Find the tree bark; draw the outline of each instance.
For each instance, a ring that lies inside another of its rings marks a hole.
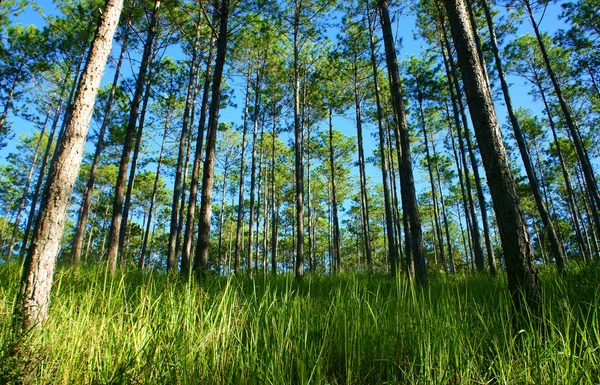
[[[75,233],[72,244],[72,261],[74,265],[80,264],[84,238],[90,211],[95,179],[101,154],[104,144],[104,137],[110,121],[110,113],[118,84],[121,68],[129,39],[129,33],[130,23],[128,22],[124,33],[124,37],[111,88],[107,102],[104,111],[104,115],[101,127],[99,131],[93,160],[83,199],[80,207]]]
[[[155,0],[153,12],[150,21],[148,33],[146,37],[142,59],[138,73],[135,91],[130,110],[125,140],[121,156],[115,191],[111,224],[109,234],[107,256],[109,272],[112,274],[116,271],[119,248],[119,241],[123,210],[126,180],[137,122],[140,104],[142,100],[143,92],[146,79],[146,75],[156,30],[156,25],[161,3],[161,0]]]
[[[199,230],[194,263],[194,270],[201,274],[205,273],[208,261],[208,251],[210,240],[210,223],[212,211],[212,196],[214,181],[214,171],[217,130],[218,126],[221,97],[221,82],[226,55],[228,32],[229,0],[222,0],[220,5],[219,14],[219,33],[217,41],[217,51],[214,74],[213,74],[212,97],[209,113],[209,120],[206,149],[206,157],[204,163],[204,168],[202,186]]]
[[[403,214],[407,219],[405,227],[405,238],[406,252],[410,255],[414,265],[417,281],[423,288],[428,286],[427,270],[423,253],[423,242],[420,216],[418,208],[414,183],[410,145],[410,140],[404,107],[403,97],[398,70],[398,66],[392,33],[387,0],[377,0],[380,13],[387,65],[391,80],[391,91],[393,96],[394,110],[398,118],[399,125],[398,129],[402,153],[401,162],[399,166]]]
[[[512,106],[512,102],[502,63],[499,53],[492,17],[487,0],[481,0],[485,14],[490,36],[490,45],[493,53],[506,107],[513,130],[521,155],[522,159],[540,216],[541,217],[545,232],[549,239],[551,252],[555,260],[559,274],[563,276],[566,274],[565,257],[562,245],[555,230],[547,208],[543,200],[536,174],[527,149],[520,125]]]
[[[479,63],[465,5],[462,0],[445,0],[446,8],[457,52],[471,116],[480,148],[496,214],[504,253],[509,289],[516,311],[520,314],[528,309],[535,316],[541,316],[541,296],[537,269],[534,262],[527,226],[503,143],[490,92],[485,82],[483,71]]]
[[[82,158],[87,133],[93,110],[94,101],[98,90],[106,62],[112,46],[112,41],[123,5],[123,0],[108,0],[100,17],[98,26],[84,70],[78,86],[71,115],[65,129],[63,138],[57,148],[55,160],[50,170],[31,244],[24,263],[21,280],[21,286],[15,308],[15,312],[24,331],[43,323],[47,318],[54,269],[64,228],[69,200]]]

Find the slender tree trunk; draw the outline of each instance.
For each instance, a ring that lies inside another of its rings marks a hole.
[[[533,255],[526,223],[504,147],[489,88],[485,83],[483,71],[479,63],[465,5],[462,0],[445,0],[446,7],[457,52],[465,90],[468,98],[471,116],[479,145],[496,213],[504,254],[510,292],[517,314],[527,309],[537,316],[541,316],[541,296],[537,271],[533,261]]]
[[[133,150],[133,155],[131,161],[131,166],[128,179],[127,187],[124,200],[122,218],[119,233],[119,244],[118,249],[122,251],[122,252],[126,250],[128,241],[130,224],[129,215],[134,186],[138,160],[140,152],[143,135],[143,132],[147,108],[150,97],[153,77],[153,62],[155,57],[155,53],[152,53],[148,69],[148,80],[146,83],[138,127],[135,140],[135,144]],[[123,266],[125,266],[126,260],[126,252],[122,257]]]
[[[303,129],[300,119],[300,77],[299,70],[300,60],[299,55],[300,13],[301,9],[300,0],[295,0],[295,11],[293,25],[293,59],[294,103],[294,143],[295,165],[295,193],[296,221],[295,225],[296,243],[295,270],[295,274],[296,278],[302,278],[304,274],[304,178],[303,155],[303,148],[302,133]]]
[[[370,51],[373,76],[373,86],[375,91],[376,99],[379,140],[380,159],[382,171],[382,177],[384,193],[385,219],[385,228],[387,233],[388,257],[391,275],[395,276],[397,272],[398,260],[398,252],[396,245],[392,220],[392,207],[390,195],[387,160],[385,154],[385,136],[383,124],[383,113],[381,104],[378,80],[378,75],[377,62],[375,54],[375,50],[372,21],[368,15]]]
[[[122,0],[108,0],[100,17],[96,34],[92,42],[91,50],[78,86],[71,115],[65,129],[64,135],[57,150],[57,154],[50,170],[37,222],[34,231],[31,246],[28,251],[22,270],[21,287],[15,307],[15,313],[24,332],[44,322],[47,318],[54,269],[66,218],[69,199],[78,173],[83,154],[86,136],[92,114],[95,97],[99,87],[106,61],[112,46],[112,41],[123,5]]]
[[[440,201],[442,209],[442,216],[444,224],[445,233],[448,252],[448,266],[451,273],[455,273],[455,269],[453,251],[448,219],[447,218],[446,208],[443,190],[440,176],[439,165],[436,160],[435,165],[437,184],[440,194]],[[434,143],[432,143],[433,155],[437,160],[436,148]]]
[[[394,110],[398,118],[399,124],[398,128],[401,147],[402,157],[399,167],[400,174],[403,215],[407,220],[405,226],[405,242],[407,253],[413,262],[418,283],[424,287],[428,287],[427,271],[423,251],[423,242],[420,216],[418,208],[414,183],[410,145],[410,140],[406,118],[395,49],[388,9],[388,0],[377,0],[380,13],[386,56],[387,67],[391,78],[391,88],[394,104]]]
[[[100,157],[104,144],[104,137],[110,121],[110,113],[118,84],[121,68],[129,39],[129,32],[130,24],[128,21],[125,31],[120,53],[108,99],[104,111],[104,115],[101,127],[99,131],[96,146],[89,177],[86,186],[84,195],[79,212],[75,233],[72,244],[72,261],[75,266],[80,263],[84,238],[90,211],[93,191]]]
[[[146,80],[146,75],[156,30],[156,25],[161,3],[161,0],[155,0],[153,13],[150,20],[149,28],[144,47],[144,49],[136,83],[135,91],[131,106],[123,149],[122,152],[115,190],[115,194],[113,202],[113,208],[111,224],[109,234],[107,255],[109,272],[113,274],[116,270],[119,248],[119,239],[122,219],[126,180],[133,144],[133,140],[136,130],[139,109]]]
[[[243,221],[244,193],[245,188],[244,184],[245,176],[245,158],[247,143],[248,119],[249,100],[250,78],[250,72],[247,72],[247,78],[245,100],[244,115],[242,141],[242,146],[238,192],[238,209],[237,214],[236,237],[235,250],[234,273],[239,273],[241,258],[243,239]]]
[[[338,273],[341,269],[341,261],[340,238],[340,229],[338,215],[337,189],[336,187],[335,170],[336,170],[334,154],[333,139],[332,112],[331,106],[329,106],[329,155],[331,179],[332,210],[333,222],[333,255]]]
[[[251,161],[250,201],[249,229],[248,252],[248,272],[249,276],[252,276],[252,263],[254,255],[254,228],[255,206],[256,184],[256,167],[257,145],[260,106],[261,88],[263,66],[256,74],[256,82],[254,88],[255,96],[253,116],[252,115],[253,125],[252,152]]]
[[[173,193],[169,236],[167,262],[167,272],[176,274],[178,265],[178,236],[180,223],[183,219],[179,214],[180,199],[182,199],[182,191],[185,187],[183,182],[184,167],[184,161],[188,139],[190,120],[190,111],[194,102],[194,91],[196,87],[196,80],[197,70],[196,68],[200,35],[200,30],[197,25],[197,31],[194,43],[188,76],[188,80],[186,100],[184,109],[182,126],[178,149],[178,154]],[[182,261],[182,266],[188,266],[187,262]],[[182,200],[182,206],[184,201]]]
[[[5,127],[8,114],[12,105],[12,101],[14,93],[16,89],[22,72],[25,65],[25,58],[23,58],[16,73],[11,87],[6,98],[3,112],[0,118],[0,134],[5,135],[8,129]],[[0,145],[2,145],[1,141]]]
[[[566,274],[565,255],[546,206],[543,200],[536,174],[528,152],[519,122],[513,108],[508,86],[505,78],[504,71],[498,48],[492,17],[487,0],[481,0],[485,14],[490,36],[490,45],[494,56],[496,67],[501,85],[505,103],[509,117],[521,155],[522,159],[540,216],[544,227],[545,233],[549,240],[551,253],[555,260],[559,274],[563,276]]]
[[[225,158],[223,184],[222,189],[220,210],[219,223],[219,229],[218,252],[218,264],[220,269],[222,259],[222,244],[223,232],[224,218],[225,200],[227,184],[227,177],[229,165],[228,162],[229,153],[226,151]]]
[[[353,64],[354,84],[354,95],[357,132],[358,161],[359,165],[361,206],[362,228],[364,240],[365,253],[369,272],[373,270],[371,241],[370,232],[369,204],[368,202],[367,185],[365,167],[365,159],[363,141],[362,119],[361,112],[361,104],[359,96],[358,81],[357,59],[356,56]]]
[[[276,154],[275,149],[276,149],[277,133],[277,112],[276,103],[273,103],[273,110],[272,117],[273,115],[272,134],[271,161],[271,194],[272,214],[271,243],[271,271],[274,276],[277,272],[277,258],[278,236],[278,207],[276,202],[275,185]]]
[[[58,102],[49,136],[42,160],[34,194],[31,203],[27,221],[19,253],[19,259],[23,259],[26,255],[29,236],[35,221],[37,204],[41,194],[43,193],[42,189],[46,170],[50,157],[56,131],[60,117],[62,101],[62,94]]]
[[[210,223],[212,211],[212,193],[214,182],[214,171],[217,129],[218,125],[221,96],[221,82],[226,56],[228,27],[229,7],[229,0],[221,0],[219,12],[219,33],[216,45],[217,51],[214,74],[213,74],[212,97],[209,113],[209,119],[206,150],[206,156],[204,164],[201,198],[200,218],[195,260],[194,261],[194,270],[200,274],[204,274],[208,261],[208,251],[210,240]]]
[[[148,219],[146,225],[146,230],[144,235],[138,266],[141,270],[144,266],[146,258],[146,252],[148,243],[148,239],[150,231],[150,226],[152,222],[155,203],[156,203],[156,199],[158,184],[160,180],[160,176],[166,141],[170,123],[171,105],[169,104],[166,111],[164,131],[161,146],[153,187],[150,205],[148,212]]]
[[[446,263],[441,226],[439,215],[438,202],[434,177],[433,175],[432,160],[430,155],[428,134],[427,132],[422,102],[424,100],[419,87],[418,105],[419,103],[419,113],[424,140],[424,144],[426,151],[426,157],[432,195],[434,214],[434,221],[436,238],[438,243],[438,248],[440,252],[440,261],[445,271],[449,270]]]

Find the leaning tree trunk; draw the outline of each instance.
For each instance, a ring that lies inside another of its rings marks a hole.
[[[391,91],[393,96],[394,110],[398,118],[399,127],[398,128],[401,147],[401,162],[399,166],[403,214],[407,219],[405,227],[406,245],[406,251],[411,257],[415,270],[417,282],[424,287],[428,286],[427,270],[423,253],[423,244],[421,224],[416,195],[413,175],[409,133],[406,118],[397,61],[389,14],[387,0],[378,0],[378,6],[380,13],[385,49],[387,66],[391,81]]]
[[[129,40],[129,30],[130,24],[128,23],[124,33],[124,37],[111,88],[105,109],[102,124],[99,132],[89,177],[87,182],[83,199],[79,212],[75,233],[72,244],[72,261],[75,266],[80,263],[85,234],[90,211],[95,180],[101,153],[104,145],[104,137],[110,121],[110,114],[119,79],[122,64]]]
[[[116,269],[119,250],[119,241],[125,192],[125,186],[130,159],[139,111],[139,109],[146,80],[146,75],[156,30],[156,25],[161,3],[160,0],[155,0],[154,8],[145,42],[144,49],[136,83],[134,95],[131,105],[130,111],[124,144],[121,156],[115,191],[111,224],[109,234],[107,255],[109,272],[114,273]]]
[[[208,251],[210,240],[210,224],[212,209],[212,196],[214,181],[214,168],[216,153],[216,140],[221,98],[221,82],[226,55],[228,27],[229,5],[229,0],[222,0],[219,12],[219,33],[217,43],[217,52],[214,72],[213,76],[212,97],[209,113],[209,120],[206,149],[206,157],[204,163],[204,167],[201,196],[201,202],[198,238],[194,263],[194,269],[200,274],[204,274],[208,261]]]
[[[442,22],[441,28],[443,34],[444,44],[441,49],[449,85],[448,86],[452,103],[453,113],[457,134],[459,151],[464,171],[464,181],[465,189],[463,194],[467,199],[465,206],[465,214],[471,215],[469,219],[472,226],[468,226],[471,237],[474,257],[477,267],[480,271],[484,269],[484,259],[483,250],[481,247],[481,237],[478,224],[472,192],[471,180],[469,166],[466,156],[466,153],[459,113],[464,112],[464,108],[462,108],[462,100],[460,96],[457,73],[455,69],[455,65],[445,27]],[[465,124],[464,128],[467,129],[466,118],[462,120]],[[495,268],[491,268],[491,273],[495,275]],[[472,167],[476,168],[476,164]]]
[[[485,14],[490,36],[490,44],[494,56],[496,67],[501,85],[505,103],[509,117],[521,155],[522,159],[540,216],[541,217],[545,232],[550,242],[550,248],[557,265],[558,273],[564,276],[566,272],[565,257],[561,244],[552,222],[547,208],[543,200],[536,174],[528,152],[519,122],[512,106],[512,102],[497,44],[495,30],[489,6],[487,0],[481,0]]]
[[[473,33],[469,24],[467,11],[463,0],[444,0],[451,27],[472,119],[493,201],[504,253],[509,288],[516,311],[520,313],[528,310],[536,316],[541,316],[541,296],[537,270],[534,261],[527,226],[503,143],[490,91],[485,82],[484,74],[479,62],[473,39]]]
[[[98,90],[106,62],[112,46],[112,41],[123,5],[123,0],[108,0],[99,19],[98,28],[93,40],[88,59],[78,86],[72,112],[57,150],[55,159],[50,170],[31,244],[24,263],[19,294],[14,310],[24,331],[43,323],[47,318],[54,269],[66,218],[68,205],[81,162],[96,95]]]

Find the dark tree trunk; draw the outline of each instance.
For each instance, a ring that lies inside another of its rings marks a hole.
[[[522,159],[540,216],[544,227],[545,233],[549,240],[551,252],[556,262],[559,274],[566,275],[565,257],[563,249],[553,225],[547,208],[543,200],[536,174],[527,149],[520,125],[512,106],[512,102],[507,82],[506,81],[497,43],[496,36],[491,13],[488,5],[487,0],[481,0],[485,14],[490,36],[490,45],[493,53],[506,107],[513,130],[521,155]]]
[[[245,176],[245,161],[247,142],[248,120],[249,99],[250,79],[250,72],[247,72],[247,78],[244,111],[243,131],[242,138],[242,146],[238,192],[238,208],[237,213],[236,236],[235,251],[234,272],[239,274],[243,241],[243,218],[244,196],[245,188],[244,184]]]
[[[178,237],[180,224],[183,219],[179,212],[180,199],[183,207],[184,201],[182,195],[185,188],[184,177],[183,175],[187,169],[187,161],[183,161],[186,157],[186,145],[188,142],[189,128],[191,117],[191,109],[194,102],[196,83],[197,67],[196,69],[200,35],[200,30],[197,25],[197,32],[195,37],[188,75],[188,81],[186,99],[183,115],[183,119],[180,139],[178,149],[178,154],[173,193],[169,235],[167,261],[167,271],[170,273],[177,273],[179,241]],[[182,260],[182,266],[186,266],[189,264]],[[182,272],[187,269],[183,268]]]
[[[379,142],[380,159],[382,171],[382,177],[384,193],[385,219],[385,227],[387,235],[388,254],[391,275],[396,277],[399,258],[394,235],[395,233],[393,223],[392,205],[390,195],[387,160],[385,154],[385,136],[383,122],[383,113],[381,104],[378,80],[378,75],[377,62],[375,54],[375,49],[372,23],[369,14],[368,19],[369,26],[371,63],[373,74],[373,86],[375,91],[377,111],[377,115]]]
[[[532,251],[527,226],[521,206],[504,147],[489,88],[486,84],[483,71],[479,63],[465,5],[462,0],[445,0],[446,7],[456,48],[472,120],[480,148],[496,214],[503,248],[510,292],[517,314],[528,309],[535,316],[541,316],[541,296],[537,269],[534,264]]]
[[[181,271],[183,275],[188,275],[191,269],[192,263],[192,243],[196,212],[198,188],[204,141],[206,118],[210,89],[210,83],[212,68],[214,57],[214,50],[216,35],[213,30],[211,37],[209,53],[207,60],[202,94],[201,109],[195,148],[190,191],[190,198],[189,198],[184,236]]]
[[[119,248],[119,241],[124,201],[126,180],[137,122],[140,105],[146,80],[146,74],[150,59],[154,39],[156,31],[156,25],[161,3],[160,0],[155,0],[153,13],[150,21],[148,33],[146,37],[142,59],[138,73],[135,91],[131,106],[125,140],[122,152],[115,190],[115,194],[113,202],[113,208],[111,224],[109,234],[107,255],[109,272],[113,274],[116,270]]]
[[[424,287],[428,287],[427,271],[423,251],[423,243],[420,216],[417,203],[412,167],[412,161],[410,147],[410,139],[406,119],[402,92],[398,70],[398,66],[392,33],[387,0],[378,0],[378,6],[380,13],[387,65],[391,80],[391,88],[394,104],[394,110],[398,118],[399,125],[398,129],[401,147],[402,158],[399,167],[400,174],[403,215],[407,219],[405,227],[405,237],[406,253],[411,256],[415,269],[417,282]]]
[[[219,33],[216,45],[217,50],[214,74],[213,74],[212,97],[210,106],[206,150],[206,157],[204,163],[203,179],[202,183],[200,217],[198,236],[194,266],[194,270],[201,274],[205,272],[208,261],[208,251],[210,240],[210,224],[212,209],[212,193],[214,182],[214,171],[217,130],[218,126],[221,97],[221,82],[226,55],[227,43],[229,8],[229,0],[222,0],[220,5],[219,14]]]
[[[332,205],[333,225],[333,254],[337,272],[341,271],[341,261],[340,238],[340,231],[338,215],[338,211],[337,192],[335,174],[336,167],[335,166],[333,139],[332,114],[331,106],[329,109],[329,158],[330,162],[331,184]]]

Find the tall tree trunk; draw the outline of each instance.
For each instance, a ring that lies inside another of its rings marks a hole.
[[[129,39],[129,34],[130,22],[128,21],[124,34],[121,50],[117,63],[116,69],[108,99],[104,111],[104,115],[101,127],[99,131],[93,160],[83,199],[79,211],[75,233],[72,244],[72,261],[75,266],[80,263],[84,238],[90,211],[95,180],[101,153],[104,146],[104,137],[110,121],[110,114],[114,100],[123,61]]]
[[[94,102],[100,83],[106,62],[112,46],[112,41],[123,5],[122,0],[108,0],[99,19],[98,28],[77,90],[71,115],[67,124],[54,161],[50,170],[31,244],[22,271],[21,286],[15,308],[15,312],[24,331],[43,323],[47,318],[54,269],[64,227],[69,199],[79,170],[90,120],[92,115]]]
[[[536,174],[528,152],[519,122],[512,106],[512,102],[502,63],[499,53],[492,17],[487,0],[481,0],[485,14],[490,36],[490,45],[494,56],[496,67],[501,85],[505,103],[509,117],[521,155],[522,159],[540,216],[544,227],[545,233],[549,240],[551,252],[556,262],[559,274],[564,276],[566,272],[565,259],[564,253],[560,242],[551,220],[550,215],[543,200]]]
[[[273,118],[272,131],[271,161],[271,196],[272,214],[271,243],[271,271],[274,276],[277,272],[277,261],[278,239],[278,207],[276,202],[275,185],[275,180],[276,158],[275,153],[277,137],[277,108],[276,103],[273,103],[272,114]]]
[[[369,218],[369,208],[365,167],[365,159],[363,141],[362,119],[361,112],[361,105],[358,88],[358,77],[357,60],[356,55],[353,66],[354,84],[354,96],[357,132],[358,161],[359,165],[360,185],[362,229],[364,241],[366,260],[367,258],[368,271],[371,272],[373,268]]]
[[[438,248],[440,252],[440,261],[442,264],[444,271],[448,270],[446,262],[441,225],[439,216],[438,201],[434,177],[433,175],[432,160],[430,155],[428,135],[425,120],[423,108],[423,97],[419,87],[418,94],[419,114],[423,135],[426,154],[427,165],[430,182],[430,185],[432,193],[432,199],[434,215],[434,221],[435,233],[438,244]]]
[[[389,15],[387,0],[377,0],[380,13],[386,56],[386,61],[391,80],[391,91],[394,103],[394,110],[398,118],[399,124],[398,128],[401,147],[402,157],[399,167],[400,175],[403,216],[407,218],[405,229],[405,242],[407,253],[411,256],[415,269],[417,281],[423,287],[428,287],[427,271],[423,251],[423,242],[420,216],[417,203],[412,167],[412,161],[410,147],[410,140],[404,107],[404,103],[398,70],[398,65]]]
[[[245,176],[245,159],[247,143],[248,120],[249,100],[250,78],[250,72],[248,71],[247,76],[245,100],[242,141],[242,147],[240,167],[240,173],[238,191],[238,207],[237,214],[236,235],[235,250],[234,273],[239,273],[241,258],[243,239],[243,218],[244,196],[245,188],[244,184]]]
[[[332,110],[331,106],[329,106],[329,155],[331,179],[332,210],[333,220],[333,253],[336,267],[338,272],[341,270],[341,261],[340,238],[340,231],[338,215],[338,211],[337,192],[335,174],[336,167],[335,166],[333,139]]]
[[[145,43],[141,62],[136,82],[136,86],[133,99],[131,105],[125,139],[121,156],[114,197],[113,202],[113,209],[110,229],[109,234],[107,255],[109,272],[114,273],[116,269],[119,250],[119,241],[123,210],[126,180],[137,122],[140,104],[142,99],[148,65],[149,63],[154,39],[156,31],[156,25],[161,3],[161,0],[155,0],[153,12],[150,21],[149,28]]]
[[[562,174],[567,192],[567,201],[574,219],[574,224],[580,249],[585,259],[590,259],[589,250],[584,241],[580,226],[579,211],[578,207],[577,207],[569,173],[566,167],[560,143],[557,134],[556,129],[549,105],[548,104],[544,90],[542,86],[541,80],[536,70],[534,68],[534,79],[544,105],[553,137],[554,142],[557,149],[558,156]]]
[[[505,259],[509,288],[515,308],[518,313],[527,309],[537,316],[541,316],[541,296],[537,271],[533,261],[533,255],[526,223],[504,147],[489,88],[485,83],[483,71],[479,63],[465,5],[462,0],[445,0],[446,7],[454,40],[464,84],[469,103],[469,107],[490,189],[498,223]]]
[[[19,259],[23,259],[26,255],[29,236],[35,221],[37,204],[41,194],[43,193],[42,189],[45,178],[44,177],[48,163],[50,159],[52,147],[56,131],[61,113],[62,98],[63,94],[59,99],[53,120],[52,125],[40,167],[40,170],[33,197],[31,202],[25,229],[19,253]]]
[[[250,193],[249,233],[248,248],[248,272],[249,276],[252,276],[252,265],[254,250],[254,226],[255,206],[256,184],[256,167],[257,145],[258,129],[259,121],[262,73],[264,68],[264,66],[258,70],[256,76],[256,82],[254,88],[255,96],[253,116],[252,115],[253,125],[252,152],[251,159],[251,170]]]
[[[439,190],[440,196],[440,201],[442,209],[442,215],[444,226],[448,251],[448,265],[450,273],[455,273],[455,269],[453,251],[448,219],[447,218],[446,208],[443,190],[441,180],[438,161],[436,161],[435,166],[437,185]],[[434,158],[437,159],[435,143],[432,143],[433,155]]]
[[[224,166],[224,176],[222,189],[220,210],[219,223],[219,228],[218,251],[218,262],[219,270],[221,265],[222,259],[222,242],[223,234],[224,216],[225,202],[227,183],[227,177],[229,165],[228,162],[229,153],[227,151],[225,155]]]
[[[177,162],[173,192],[167,259],[167,272],[176,274],[178,265],[178,236],[180,224],[183,219],[179,214],[180,199],[182,199],[182,192],[185,188],[183,181],[183,175],[186,170],[184,170],[184,161],[188,139],[191,109],[194,103],[197,69],[196,69],[200,35],[200,29],[198,25],[196,27],[197,32],[195,37],[188,75],[188,81],[186,99],[183,115],[183,119],[180,139],[179,141]],[[186,266],[189,264],[182,261],[182,266]]]
[[[375,54],[375,49],[372,22],[368,14],[370,53],[372,58],[370,58],[373,74],[373,85],[375,92],[376,99],[380,157],[384,195],[385,217],[385,227],[387,234],[388,256],[390,271],[394,277],[397,273],[397,269],[399,257],[394,235],[392,207],[390,195],[387,160],[385,154],[385,136],[383,122],[383,113],[381,103],[379,86],[378,81],[378,73],[377,62]]]
[[[154,181],[150,206],[148,212],[148,218],[142,244],[138,266],[141,270],[144,266],[146,258],[146,252],[148,243],[148,239],[150,231],[150,226],[152,222],[155,203],[156,203],[156,199],[158,184],[160,180],[160,176],[164,151],[170,123],[171,105],[169,104],[166,111],[164,132],[163,134],[156,172]]]
[[[213,31],[210,42],[209,54],[207,59],[205,71],[200,114],[200,119],[198,124],[198,128],[192,173],[190,192],[190,196],[187,208],[186,225],[184,236],[182,260],[187,262],[187,264],[182,264],[181,271],[183,275],[188,275],[191,270],[192,263],[192,245],[197,203],[198,188],[204,141],[204,137],[210,89],[210,83],[212,68],[214,57],[214,51],[216,36],[215,32]]]
[[[206,156],[204,164],[201,198],[200,218],[198,234],[198,238],[194,263],[194,270],[200,274],[204,274],[208,261],[208,251],[210,240],[210,223],[212,211],[212,196],[214,181],[214,170],[216,146],[216,140],[219,117],[220,104],[221,100],[221,82],[226,56],[228,27],[229,7],[229,0],[221,0],[219,12],[219,33],[216,45],[217,52],[213,77],[212,94],[212,98],[210,106],[206,150]]]
[[[300,60],[299,55],[300,13],[301,9],[300,0],[295,0],[295,9],[293,25],[293,63],[294,117],[294,145],[295,167],[295,206],[296,210],[295,215],[296,219],[295,224],[296,245],[295,268],[295,274],[296,278],[302,278],[304,274],[304,178],[303,155],[303,129],[300,119],[300,77],[299,70]]]
[[[459,114],[464,114],[464,109],[460,95],[460,91],[456,68],[445,26],[442,24],[440,28],[442,30],[446,49],[441,48],[446,72],[448,78],[450,94],[452,105],[458,140],[458,146],[464,171],[465,193],[469,209],[465,209],[465,214],[469,213],[471,226],[468,226],[470,231],[475,262],[478,270],[482,271],[484,268],[484,259],[483,250],[481,247],[481,237],[476,214],[474,200],[472,194],[471,180],[469,166],[466,156],[466,152],[461,124]],[[465,130],[467,130],[466,121],[466,117],[462,117]],[[495,268],[491,269],[492,274],[495,274]],[[472,168],[477,167],[476,162]]]
[[[149,100],[150,100],[151,88],[153,77],[153,64],[155,56],[155,52],[152,53],[148,68],[148,72],[146,86],[144,93],[141,111],[133,151],[133,156],[131,160],[131,164],[124,201],[122,217],[119,233],[119,244],[118,249],[125,252],[128,240],[130,224],[129,215],[134,186],[138,160],[141,148],[146,113]],[[126,252],[122,257],[123,267],[126,263]]]

